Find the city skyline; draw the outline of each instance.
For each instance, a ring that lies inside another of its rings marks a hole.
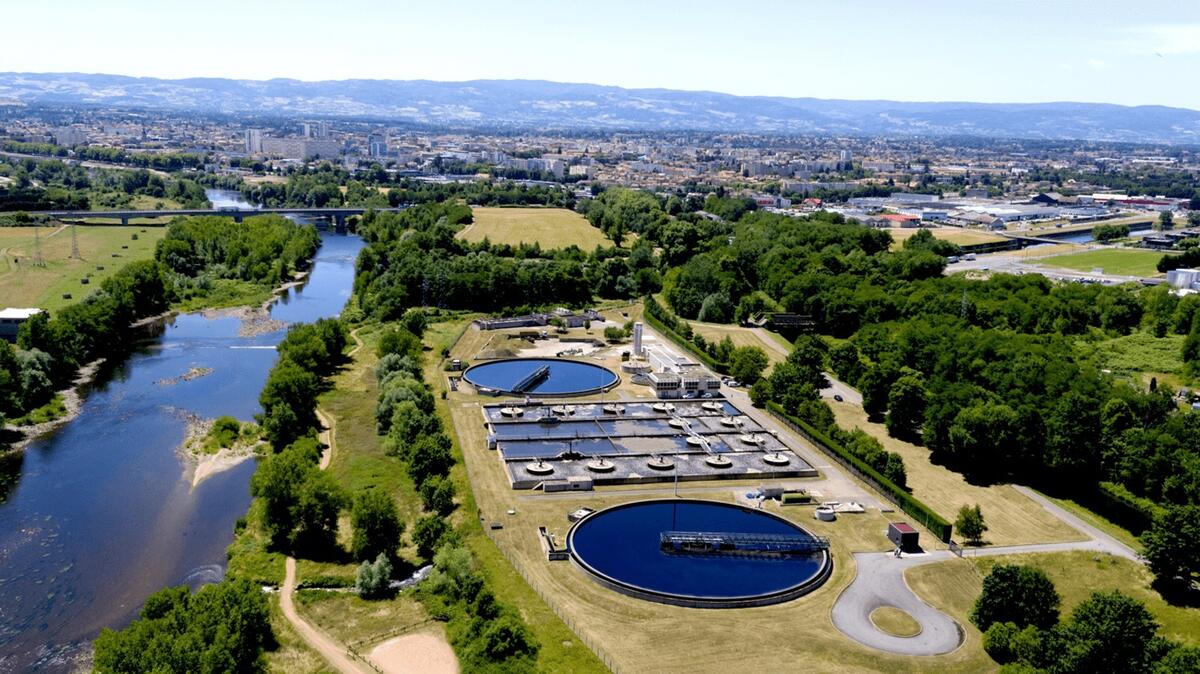
[[[384,7],[356,0],[340,3],[332,31],[323,31],[310,19],[320,3],[212,3],[202,15],[182,6],[160,6],[140,0],[94,6],[72,0],[6,9],[10,25],[56,25],[55,49],[46,50],[36,29],[10,35],[5,70],[16,72],[86,72],[175,79],[213,77],[256,80],[286,78],[308,81],[355,79],[435,80],[524,79],[749,95],[861,100],[1006,102],[1010,103],[1071,101],[1200,108],[1200,94],[1181,85],[1200,63],[1200,10],[1155,1],[1138,4],[1062,2],[1047,6],[1024,1],[965,10],[940,1],[898,12],[884,2],[860,2],[853,8],[760,1],[733,13],[713,2],[643,6],[627,2],[565,8],[541,0],[514,7],[472,1],[440,8],[408,3]],[[109,41],[112,30],[137,36],[129,41]]]

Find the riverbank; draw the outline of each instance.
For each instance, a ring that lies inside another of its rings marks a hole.
[[[58,417],[42,423],[23,426],[5,426],[2,430],[7,433],[15,433],[21,436],[19,440],[10,444],[7,449],[0,449],[0,453],[23,451],[31,442],[39,437],[59,428],[78,416],[84,399],[82,388],[92,382],[106,359],[100,358],[84,366],[78,371],[69,388],[58,391],[56,395],[61,396],[65,413]]]
[[[135,330],[146,328],[156,323],[168,321],[182,313],[200,313],[205,319],[236,318],[241,321],[238,337],[253,337],[271,333],[286,328],[289,323],[270,317],[271,306],[293,289],[304,285],[309,275],[309,271],[301,271],[293,275],[293,280],[281,284],[269,292],[270,296],[260,304],[256,295],[248,305],[229,307],[208,307],[185,312],[179,307],[173,307],[167,311],[140,319],[130,325],[130,329]],[[80,368],[70,386],[56,393],[62,397],[65,413],[46,422],[21,426],[7,425],[2,428],[3,432],[18,435],[19,439],[2,448],[0,452],[21,451],[34,440],[68,423],[78,415],[85,397],[82,389],[93,382],[105,359],[99,359]],[[211,368],[194,368],[184,375],[158,383],[168,385],[211,374]],[[218,470],[226,470],[245,460],[244,456],[237,461],[225,465]]]

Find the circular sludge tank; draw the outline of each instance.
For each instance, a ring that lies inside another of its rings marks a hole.
[[[494,391],[505,394],[550,397],[556,396],[563,397],[588,395],[606,390],[618,384],[620,380],[617,374],[597,364],[561,358],[515,358],[485,362],[468,368],[463,374],[463,379],[476,388]]]
[[[638,501],[598,511],[575,523],[566,538],[572,560],[594,580],[611,589],[646,600],[699,608],[727,608],[769,605],[793,599],[819,587],[828,577],[833,566],[826,545],[801,527],[777,515],[733,504],[685,499]]]

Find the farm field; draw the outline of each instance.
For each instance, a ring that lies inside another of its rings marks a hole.
[[[475,221],[458,233],[458,237],[471,242],[480,242],[486,237],[493,243],[513,245],[536,242],[544,249],[561,248],[576,245],[587,252],[598,246],[610,247],[613,243],[600,230],[594,227],[580,214],[561,208],[529,208],[475,207],[473,211]]]
[[[93,226],[79,225],[54,228],[0,227],[0,295],[5,306],[36,307],[54,310],[86,297],[97,285],[129,261],[152,258],[155,245],[165,234],[165,228],[126,226]],[[33,263],[36,257],[35,228],[46,267],[35,267]],[[74,227],[81,259],[71,259],[72,226]],[[83,285],[80,280],[89,276],[89,285]],[[72,294],[72,299],[62,299],[65,293]]]
[[[984,537],[985,544],[1001,546],[1084,540],[1084,536],[1009,485],[974,485],[966,481],[960,474],[930,462],[930,450],[888,436],[883,424],[870,422],[860,405],[826,399],[839,425],[847,431],[859,427],[877,439],[886,450],[898,453],[903,458],[907,474],[907,483],[914,496],[927,504],[948,521],[953,522],[962,505],[980,505],[988,529]]]
[[[1040,262],[1041,266],[1056,267],[1087,272],[1099,268],[1106,274],[1114,275],[1148,277],[1160,276],[1155,265],[1162,257],[1164,253],[1147,250],[1116,248],[1104,248],[1043,258]]]
[[[1003,241],[1004,237],[986,232],[956,227],[936,227],[928,229],[936,238],[960,245],[965,245]],[[922,228],[891,228],[886,230],[891,234],[897,248],[901,246],[904,242]]]

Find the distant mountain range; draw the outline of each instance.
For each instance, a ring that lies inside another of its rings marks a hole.
[[[959,102],[926,103],[747,96],[663,89],[638,89],[529,80],[482,80],[463,82],[379,80],[349,80],[310,82],[287,79],[261,81],[203,78],[171,80],[96,74],[56,74],[0,73],[0,103],[79,104],[214,112],[309,116],[338,116],[464,127],[668,131],[691,130],[730,132],[868,135],[965,136],[1173,143],[1200,143],[1200,111],[1162,106],[1125,106],[1089,103],[992,104]]]

